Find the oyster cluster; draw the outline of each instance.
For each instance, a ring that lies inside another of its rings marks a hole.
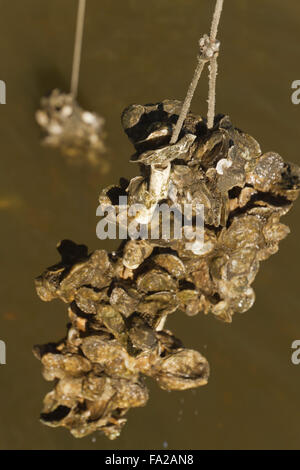
[[[62,258],[60,263],[46,270],[36,281],[37,293],[43,301],[50,301],[57,298],[68,304],[69,321],[67,337],[59,343],[35,347],[35,354],[42,361],[45,379],[56,380],[55,389],[45,397],[42,421],[51,426],[66,426],[77,438],[99,430],[112,439],[118,436],[125,421],[124,417],[129,408],[145,405],[148,395],[143,376],[152,377],[164,390],[184,390],[206,384],[209,373],[208,363],[200,353],[185,348],[165,327],[166,317],[180,310],[191,316],[201,313],[211,314],[226,322],[231,322],[234,314],[246,312],[254,303],[254,292],[251,286],[259,269],[260,263],[278,250],[278,244],[290,231],[279,219],[288,212],[300,190],[300,169],[273,152],[262,154],[259,144],[252,137],[233,127],[227,116],[217,115],[213,130],[208,130],[204,119],[189,113],[176,145],[169,144],[181,107],[181,102],[167,100],[153,105],[132,105],[122,115],[123,128],[137,150],[131,161],[139,163],[141,175],[128,182],[121,180],[120,185],[105,189],[100,196],[100,204],[104,206],[109,203],[122,211],[118,197],[126,194],[130,203],[143,202],[147,210],[135,216],[137,222],[147,226],[151,221],[154,209],[160,201],[177,207],[179,213],[185,203],[203,204],[204,208],[204,232],[202,245],[191,243],[184,237],[176,239],[170,235],[156,239],[125,239],[117,252],[109,253],[100,249],[88,255],[87,247],[63,241],[58,248]]]
[[[177,309],[174,301],[176,280],[182,275],[182,268],[179,258],[169,267],[171,274],[167,274],[168,259],[161,255],[151,261],[156,264],[156,270],[141,273],[135,280],[129,272],[134,273],[123,264],[131,249],[136,249],[136,262],[148,252],[143,241],[128,242],[123,258],[119,255],[109,255],[105,250],[98,250],[88,256],[87,248],[68,241],[63,241],[58,248],[62,258],[60,263],[50,268],[36,280],[37,291],[42,300],[47,301],[57,298],[68,304],[69,323],[67,336],[62,342],[34,347],[34,354],[42,361],[44,379],[56,382],[55,388],[45,398],[41,421],[50,426],[66,426],[75,437],[83,437],[97,430],[101,431],[110,439],[117,438],[125,421],[124,415],[131,408],[145,405],[148,399],[148,392],[142,376],[151,376],[164,390],[183,390],[200,386],[207,383],[209,371],[206,359],[198,352],[186,349],[169,331],[160,329],[161,318]]]
[[[104,169],[108,166],[103,157],[106,150],[104,142],[105,137],[104,126],[105,122],[104,118],[96,114],[82,109],[71,94],[62,93],[58,89],[54,89],[49,96],[41,98],[41,108],[36,113],[36,119],[43,131],[44,135],[42,142],[44,145],[60,149],[62,153],[74,161],[84,160],[94,165],[100,165]]]

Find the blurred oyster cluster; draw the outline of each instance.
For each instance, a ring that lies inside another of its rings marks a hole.
[[[37,293],[45,302],[58,298],[68,305],[69,320],[67,337],[59,343],[35,347],[35,353],[42,362],[46,380],[56,380],[55,389],[46,396],[41,417],[43,422],[52,426],[65,426],[78,438],[99,429],[112,439],[117,437],[125,420],[124,416],[131,407],[144,405],[149,397],[142,376],[151,376],[164,390],[183,390],[206,384],[209,373],[208,363],[200,353],[186,349],[164,326],[168,315],[180,310],[191,316],[200,312],[209,313],[226,322],[231,322],[234,313],[244,313],[254,304],[254,292],[251,286],[258,271],[260,263],[278,250],[278,244],[290,230],[280,222],[280,217],[288,212],[300,191],[300,171],[297,166],[284,162],[280,156],[273,152],[262,154],[259,144],[250,136],[233,127],[227,116],[217,115],[213,130],[208,130],[205,122],[201,117],[189,113],[177,142],[172,147],[169,142],[181,108],[181,102],[167,100],[154,105],[133,105],[125,110],[122,117],[123,127],[137,150],[132,160],[140,163],[141,175],[128,182],[122,180],[119,186],[107,188],[100,196],[101,206],[109,203],[118,207],[118,196],[126,194],[130,203],[144,202],[147,211],[138,215],[141,225],[150,223],[154,206],[163,201],[181,210],[183,203],[204,204],[204,242],[201,247],[192,244],[187,247],[186,240],[172,238],[125,240],[117,252],[109,253],[102,249],[88,255],[87,248],[68,241],[62,242],[58,248],[62,258],[60,263],[46,270],[36,281]]]
[[[108,163],[104,161],[103,156],[106,150],[104,143],[105,136],[104,129],[105,119],[96,114],[82,109],[71,94],[62,93],[58,89],[54,89],[49,96],[41,98],[41,109],[36,112],[36,118],[37,122],[41,127],[44,133],[43,144],[50,147],[59,148],[62,153],[74,161],[84,160],[93,165],[100,165],[105,172]]]

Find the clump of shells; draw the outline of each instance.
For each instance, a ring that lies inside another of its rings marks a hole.
[[[67,337],[59,343],[35,347],[35,353],[42,363],[45,379],[57,381],[54,390],[46,396],[41,419],[46,425],[67,427],[78,438],[99,430],[111,439],[117,438],[126,420],[124,416],[130,408],[146,405],[148,395],[143,376],[152,377],[163,390],[184,390],[207,384],[209,372],[207,360],[198,352],[187,349],[165,327],[167,317],[180,310],[190,316],[201,313],[214,315],[222,321],[231,322],[234,313],[243,313],[250,309],[255,299],[252,285],[261,262],[276,252],[280,241],[290,232],[279,220],[288,212],[300,191],[300,169],[296,166],[286,162],[275,152],[262,153],[259,145],[252,137],[233,127],[227,116],[217,115],[213,130],[208,130],[204,119],[189,113],[176,145],[169,144],[182,104],[178,101],[166,100],[154,105],[132,105],[122,115],[122,126],[137,150],[132,160],[140,165],[141,175],[103,191],[100,196],[100,205],[114,204],[121,214],[124,207],[118,206],[118,195],[128,195],[129,205],[142,202],[147,209],[133,216],[136,222],[145,225],[150,224],[157,204],[163,201],[178,208],[179,214],[184,203],[204,204],[204,234],[201,246],[184,238],[176,239],[170,235],[156,239],[125,239],[117,252],[109,253],[101,249],[89,254],[86,247],[69,241],[62,242],[58,248],[62,258],[60,263],[46,270],[36,281],[37,293],[43,301],[50,301],[57,298],[68,304],[69,322]]]
[[[104,118],[95,113],[83,110],[74,98],[72,94],[62,93],[59,89],[54,89],[50,95],[41,99],[41,108],[36,113],[36,119],[43,132],[43,138],[42,143],[46,146],[60,149],[64,155],[77,162],[83,160],[88,162],[93,165],[100,165],[103,170],[108,166],[103,157],[106,150],[104,142],[105,138],[104,126],[105,122]]]

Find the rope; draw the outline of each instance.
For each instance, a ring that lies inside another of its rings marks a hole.
[[[208,129],[212,129],[214,124],[215,111],[216,103],[216,85],[218,69],[217,54],[211,59],[210,66],[209,87],[208,108],[207,121],[207,125]],[[219,25],[223,7],[224,0],[217,0],[211,28],[210,40],[213,42],[216,41],[218,30]]]
[[[77,21],[75,41],[72,72],[71,85],[71,93],[75,99],[78,93],[78,89],[80,69],[82,50],[83,37],[86,6],[86,0],[79,0],[78,9]]]
[[[201,53],[199,57],[192,81],[190,85],[179,116],[170,141],[170,144],[175,144],[178,138],[185,120],[189,111],[194,94],[206,62],[210,62],[209,96],[208,103],[208,128],[213,127],[215,113],[216,91],[217,65],[217,57],[219,48],[219,44],[216,40],[221,15],[223,8],[224,0],[217,0],[212,21],[210,37],[204,36],[200,39],[200,47]]]
[[[215,111],[216,99],[216,83],[218,67],[217,57],[215,57],[211,60],[209,68],[210,72],[209,79],[209,93],[208,104],[207,125],[208,129],[212,129],[214,124]]]
[[[180,114],[170,141],[170,144],[174,144],[176,143],[185,120],[190,108],[192,99],[198,83],[206,63],[207,62],[199,57],[197,66],[196,67],[192,81],[190,84],[186,97],[181,110]]]
[[[211,28],[211,32],[210,37],[212,41],[215,41],[217,37],[218,29],[222,12],[224,0],[217,0],[216,4],[213,18]]]

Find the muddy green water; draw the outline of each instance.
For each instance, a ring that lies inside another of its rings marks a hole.
[[[51,429],[41,425],[38,419],[43,396],[52,386],[41,377],[40,363],[32,356],[31,345],[59,339],[65,335],[66,307],[60,302],[42,303],[34,291],[33,278],[58,259],[55,247],[60,238],[69,238],[95,249],[103,245],[95,236],[97,198],[101,188],[118,180],[119,176],[131,177],[138,170],[128,162],[132,149],[120,126],[120,113],[127,104],[154,102],[167,98],[183,98],[194,67],[198,37],[209,28],[214,0],[88,0],[79,101],[85,108],[97,111],[106,117],[111,170],[104,178],[90,168],[70,166],[59,153],[39,147],[39,131],[33,119],[41,96],[56,86],[68,91],[71,64],[77,0],[0,0],[0,78],[7,82],[7,104],[0,106],[0,219],[1,227],[0,264],[0,338],[7,342],[7,366],[0,366],[0,449],[128,449],[141,448],[160,449],[167,442],[169,449],[300,448],[299,423],[300,368],[291,364],[291,342],[300,337],[299,269],[300,202],[284,220],[292,227],[292,234],[282,243],[280,252],[263,264],[254,286],[258,297],[254,306],[247,314],[236,316],[232,325],[226,325],[204,316],[189,318],[179,314],[171,318],[170,325],[188,346],[204,353],[212,366],[209,385],[194,392],[166,393],[151,385],[150,403],[144,408],[132,410],[121,437],[113,443],[98,435],[75,441],[64,429]],[[218,112],[228,112],[234,124],[256,137],[264,150],[277,150],[285,159],[300,163],[299,148],[300,106],[293,105],[290,98],[292,81],[300,78],[300,4],[298,0],[227,0],[219,36],[222,41],[217,101]],[[193,103],[194,112],[206,113],[207,80],[205,76]],[[112,248],[113,243],[106,243],[105,248]]]

